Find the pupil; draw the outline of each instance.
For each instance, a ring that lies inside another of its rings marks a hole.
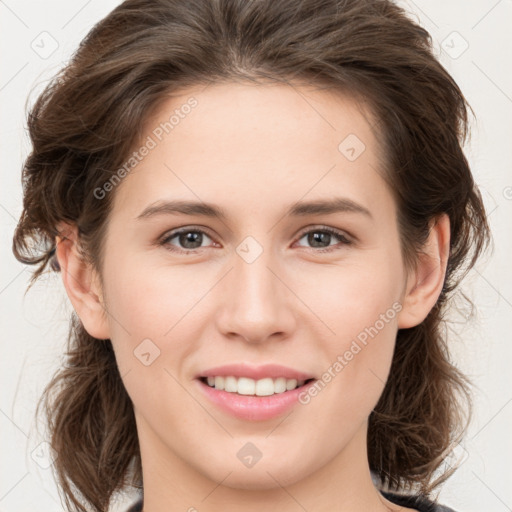
[[[314,232],[309,234],[309,243],[314,247],[324,246],[316,244],[318,243],[316,242],[321,242],[323,237],[325,237],[328,239],[323,242],[327,242],[327,246],[329,245],[329,241],[330,233]]]
[[[188,244],[190,241],[193,245],[198,240],[201,234],[202,233],[194,232],[187,232],[180,235],[180,243],[181,243],[187,248],[192,249],[197,248],[201,246],[201,242],[199,239],[199,245],[193,246],[189,246]]]

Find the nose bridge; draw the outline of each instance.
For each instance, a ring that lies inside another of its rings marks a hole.
[[[291,330],[293,317],[289,304],[290,294],[286,287],[277,276],[281,267],[278,262],[274,252],[270,247],[266,247],[253,237],[246,237],[236,248],[236,252],[233,256],[233,268],[222,292],[224,296],[220,327],[224,334],[239,334],[249,341],[261,341],[275,333],[285,333]]]

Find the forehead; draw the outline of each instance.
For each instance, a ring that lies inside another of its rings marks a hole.
[[[166,195],[183,199],[198,199],[213,203],[226,202],[245,210],[297,201],[306,195],[311,200],[328,195],[351,195],[368,204],[386,194],[385,183],[379,175],[384,164],[380,160],[380,148],[372,129],[374,122],[369,109],[352,98],[330,90],[284,84],[260,85],[233,83],[192,87],[165,99],[145,122],[139,147],[150,142],[151,148],[126,177],[117,193],[124,204],[142,209],[150,201]]]
[[[302,86],[277,83],[265,84],[223,83],[186,89],[161,102],[156,111],[145,121],[144,134],[153,133],[158,139],[182,137],[185,141],[189,136],[201,142],[201,147],[208,147],[209,142],[220,152],[225,146],[231,151],[235,145],[249,155],[258,155],[260,149],[276,146],[287,140],[291,143],[309,140],[306,149],[314,144],[318,147],[321,138],[330,151],[337,150],[340,136],[352,134],[372,146],[376,141],[370,129],[375,121],[368,105],[338,91],[311,86]],[[170,121],[172,126],[165,125]],[[193,108],[188,107],[194,102]]]

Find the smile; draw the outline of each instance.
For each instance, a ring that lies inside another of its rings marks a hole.
[[[264,378],[257,381],[243,377],[239,378],[233,377],[217,377],[210,377],[210,385],[206,377],[195,379],[205,397],[223,412],[243,420],[254,421],[265,421],[280,416],[297,404],[300,393],[305,392],[307,388],[316,382],[316,379],[309,379],[305,381],[298,381],[294,379],[276,378],[278,379]],[[226,387],[232,390],[218,389],[222,387]],[[284,385],[286,389],[282,390]]]
[[[293,390],[304,385],[306,380],[288,379],[284,377],[279,377],[274,379],[270,377],[264,378],[257,380],[245,377],[225,376],[211,376],[203,379],[210,387],[232,393],[236,393],[242,395],[269,396]]]

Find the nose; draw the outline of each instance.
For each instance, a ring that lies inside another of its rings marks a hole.
[[[297,307],[298,301],[291,289],[290,276],[286,274],[283,265],[279,265],[277,258],[272,256],[271,251],[263,250],[259,256],[253,261],[241,252],[233,255],[233,267],[226,277],[222,282],[219,292],[218,306],[220,310],[216,316],[218,323],[217,327],[224,336],[233,339],[239,338],[254,344],[261,343],[273,337],[288,338],[295,329],[296,319],[294,311]]]

